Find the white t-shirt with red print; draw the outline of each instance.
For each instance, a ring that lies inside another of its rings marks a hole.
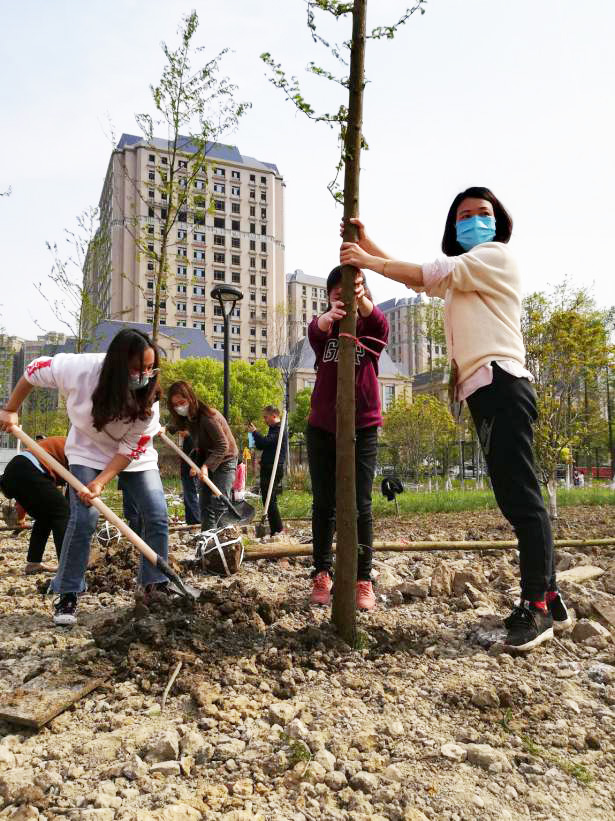
[[[141,471],[157,468],[158,456],[153,444],[153,438],[160,429],[158,401],[153,404],[151,416],[145,420],[128,421],[116,420],[109,423],[100,431],[94,429],[92,414],[92,395],[97,385],[105,356],[104,352],[80,354],[58,354],[52,357],[42,356],[32,361],[26,368],[24,377],[32,386],[46,388],[57,388],[65,400],[67,413],[71,424],[65,447],[65,451],[69,464],[78,464],[101,470],[118,454],[132,459],[125,471]]]

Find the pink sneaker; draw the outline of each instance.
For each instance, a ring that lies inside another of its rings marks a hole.
[[[376,608],[376,600],[371,581],[357,581],[356,590],[356,605],[358,609],[370,611]]]
[[[333,584],[332,578],[327,571],[320,571],[313,579],[313,586],[310,598],[310,603],[314,604],[329,605],[331,598],[330,590],[331,591]]]

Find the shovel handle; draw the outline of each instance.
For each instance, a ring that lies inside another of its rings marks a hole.
[[[192,468],[197,471],[197,474],[202,482],[209,488],[216,497],[219,497],[223,495],[222,493],[208,477],[203,478],[201,474],[201,470],[191,458],[169,437],[161,430],[158,434],[163,441],[173,450]]]
[[[76,477],[50,454],[41,447],[18,426],[12,425],[9,432],[19,440],[45,464],[51,468],[69,484],[77,493],[88,489]],[[161,566],[161,560],[157,553],[150,547],[98,497],[94,497],[91,501],[91,505],[97,509],[107,521],[114,525],[139,551],[153,566]]]

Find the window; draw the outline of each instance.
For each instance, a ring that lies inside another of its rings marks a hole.
[[[147,270],[149,271],[153,271],[154,269],[154,263],[150,261],[150,262],[147,263]]]
[[[262,330],[261,328],[261,336],[263,337],[267,337],[267,330],[263,328]]]
[[[225,281],[225,272],[222,270],[214,270],[214,280],[217,281]]]
[[[176,287],[177,293],[184,294],[188,293],[187,292],[187,286],[184,284],[178,284]]]
[[[241,275],[240,272],[232,272],[232,282],[235,283],[240,283],[241,279]]]
[[[148,178],[150,181],[154,181],[155,179],[155,172],[153,171],[149,171],[148,174]]]
[[[153,304],[154,304],[152,299],[148,299],[147,302],[147,307],[149,308],[153,308]]]
[[[178,320],[177,321],[177,326],[180,327],[186,327],[186,320],[180,319]]]
[[[326,302],[322,302],[321,301],[320,306],[321,313],[325,312],[327,309],[327,304]]]
[[[266,346],[262,346],[261,349],[261,353],[264,355],[268,354],[267,353],[267,348]]]
[[[250,300],[251,302],[255,302],[256,300],[256,294],[254,293],[250,293]]]
[[[318,302],[314,301],[312,303],[312,309],[315,313],[317,310],[317,303]]]
[[[261,184],[266,185],[267,181],[267,180],[265,176],[261,176],[260,179]]]
[[[261,285],[264,287],[266,287],[267,283],[267,277],[263,276],[261,278]]]
[[[161,208],[160,214],[160,218],[164,220],[165,219],[167,218],[167,209],[165,208]]]
[[[267,209],[265,208],[261,208],[261,219],[267,219]]]
[[[263,202],[266,202],[267,197],[265,192],[261,192],[260,196],[260,200]]]
[[[250,251],[256,251],[256,242],[255,240],[251,240],[249,241]]]
[[[240,229],[240,221],[238,220],[232,220],[232,222],[231,227],[233,231],[239,231]]]
[[[148,225],[148,234],[154,234],[154,226],[152,225]],[[152,208],[151,210],[153,210]]]
[[[193,295],[198,296],[205,296],[205,287],[203,286],[193,286],[193,290],[192,288]]]
[[[262,303],[266,303],[267,301],[267,295],[266,293],[262,293],[261,296],[261,301]]]
[[[187,267],[182,265],[178,265],[180,266],[177,266],[177,274],[180,276],[186,276],[187,272]]]
[[[240,259],[240,255],[232,255],[231,258],[231,264],[234,265],[239,266],[241,263]]]
[[[214,193],[225,194],[225,185],[221,183],[214,183],[213,188]]]
[[[395,399],[395,385],[385,385],[384,388],[384,402],[383,402],[385,411],[394,401]]]
[[[231,327],[231,334],[238,335],[242,334],[241,333],[241,326],[239,325],[232,324]]]
[[[249,197],[252,199],[255,199],[255,191],[253,190],[252,189],[249,193]]]
[[[240,242],[240,238],[238,237],[232,237],[231,242],[231,246],[234,248],[239,248],[241,247]]]
[[[225,170],[224,168],[216,167],[214,170],[214,174],[215,176],[224,177],[225,175]]]
[[[256,209],[255,206],[250,206],[250,215],[251,217],[255,217],[256,213]]]
[[[250,329],[250,335],[252,336],[256,336],[256,328],[252,327]]]
[[[305,311],[307,308],[307,301],[308,300],[304,299],[302,301],[302,307]]]
[[[197,322],[193,322],[192,327],[204,331],[205,329],[205,324],[203,323]]]
[[[225,245],[225,237],[221,235],[214,235],[214,245],[224,247]]]
[[[261,226],[261,232],[260,230],[261,235],[266,235],[266,226],[267,225],[263,224]]]
[[[256,286],[256,275],[252,275],[254,274],[250,275],[250,285]]]
[[[188,165],[187,161],[183,160],[179,160],[178,163],[178,167],[182,169],[187,169]]]
[[[240,203],[235,202],[231,202],[231,213],[236,214],[240,214]]]
[[[204,314],[205,312],[205,306],[201,304],[194,304],[193,307],[193,313],[197,313]]]
[[[250,317],[251,319],[255,319],[256,317],[256,312],[255,310],[251,310],[250,313]]]
[[[262,253],[266,253],[267,249],[267,247],[266,242],[261,242],[260,248],[261,252]]]
[[[305,313],[302,315],[302,319],[303,323],[306,323],[307,321],[307,317]]]
[[[203,226],[205,225],[205,214],[201,212],[201,213],[194,212],[194,225]]]
[[[179,212],[178,215],[178,221],[181,223],[186,223],[187,221],[187,213],[185,212]],[[196,221],[196,216],[195,218],[195,223]]]
[[[149,154],[149,162],[155,162],[155,155],[153,154]]]
[[[262,258],[260,262],[261,262],[261,266],[260,264],[261,269],[265,269],[266,271],[267,265],[267,260],[266,258]]]
[[[193,250],[193,258],[197,260],[205,260],[205,252],[204,250],[196,249],[197,250]]]
[[[230,315],[232,316],[239,317],[241,316],[240,308],[238,307],[236,307],[231,313]]]
[[[181,257],[187,257],[187,247],[183,247],[179,246],[181,247],[177,247],[177,255]]]
[[[161,199],[166,202],[168,198],[167,194],[166,192],[162,192],[161,195]]]
[[[196,267],[193,272],[195,278],[205,278],[205,270],[204,268]]]
[[[166,320],[162,318],[160,318],[160,326],[162,326],[166,325]]]
[[[240,187],[238,186],[231,186],[231,195],[239,197],[240,195]]]
[[[147,249],[150,252],[154,252],[154,245],[152,244],[148,244]]]
[[[231,351],[234,353],[240,353],[240,344],[232,344],[231,347]]]
[[[153,200],[155,196],[155,192],[153,189],[149,189],[148,192],[148,197]]]
[[[225,254],[223,253],[214,253],[214,261],[215,263],[224,264],[225,262]]]
[[[225,229],[225,218],[223,217],[214,217],[214,227],[217,228]]]
[[[249,226],[249,233],[254,234],[256,233],[256,224],[254,223],[250,223]]]
[[[147,289],[149,290],[153,290],[154,288],[154,282],[151,280],[150,279],[147,283]]]
[[[187,188],[187,182],[186,178],[182,177],[180,177],[178,182],[180,187],[183,188]]]
[[[187,231],[184,229],[179,229],[177,232],[177,237],[179,240],[183,240],[187,239]]]
[[[203,243],[206,241],[205,238],[205,233],[203,232],[194,232],[193,237],[194,241]]]
[[[216,211],[220,211],[224,212],[225,210],[225,205],[224,201],[220,200],[215,200],[214,203],[214,207]]]
[[[251,354],[256,354],[256,346],[251,344],[250,349]]]
[[[165,309],[166,311],[166,302],[164,299],[162,302],[161,300],[159,304],[161,309]]]
[[[234,180],[235,179],[239,180],[241,175],[240,176],[240,171],[236,170],[232,170],[231,172],[231,176]]]
[[[205,187],[205,180],[200,179],[196,179],[194,183],[194,185],[195,189],[199,190],[203,190]]]
[[[182,302],[177,302],[176,307],[177,312],[186,312],[186,303]]]
[[[161,159],[161,163],[165,165],[168,165],[168,157],[163,156]]]
[[[307,290],[306,286],[302,286],[302,294],[306,296]]]
[[[222,309],[219,305],[215,305],[214,308],[214,316],[223,316]]]

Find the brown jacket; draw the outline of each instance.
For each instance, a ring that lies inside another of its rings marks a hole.
[[[210,416],[206,413],[201,413],[193,420],[189,420],[188,425],[190,433],[196,445],[197,453],[196,463],[200,466],[205,464],[210,472],[215,471],[222,463],[237,457],[238,449],[234,438],[226,419],[219,411],[212,409],[214,415]]]
[[[66,437],[60,436],[51,436],[39,441],[35,443],[48,453],[67,469],[69,466],[65,454],[65,449]],[[51,477],[56,485],[65,484],[64,480],[57,475],[53,469],[47,466],[41,457],[39,460],[46,471]],[[38,459],[39,457],[34,453],[32,454]]]

